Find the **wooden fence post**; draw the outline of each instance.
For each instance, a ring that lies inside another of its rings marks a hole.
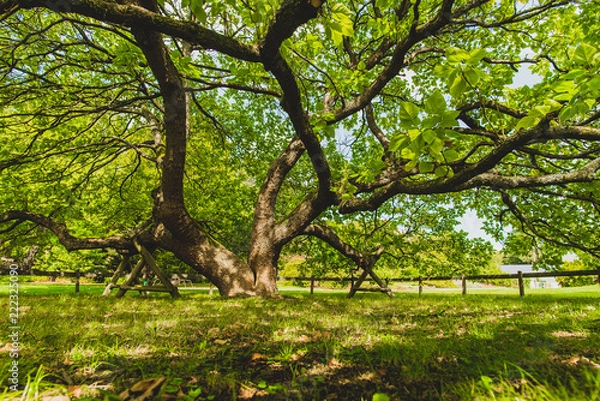
[[[422,295],[423,289],[423,281],[421,277],[419,277],[419,295]]]
[[[600,286],[600,270],[599,268],[597,272],[597,276],[596,280],[597,278],[597,282]]]
[[[520,297],[524,297],[525,293],[524,290],[523,273],[522,271],[518,271],[518,279],[519,291]]]
[[[76,272],[75,293],[79,294],[80,292],[80,271],[78,268],[76,271]]]
[[[310,286],[310,294],[312,295],[314,292],[315,281],[314,277],[311,277]]]
[[[463,296],[467,294],[467,283],[466,276],[464,273],[462,276],[462,294]]]

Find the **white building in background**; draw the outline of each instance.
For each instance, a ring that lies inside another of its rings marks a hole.
[[[530,281],[530,288],[560,288],[560,284],[558,282],[555,277],[543,277],[539,278],[528,278]],[[516,274],[520,271],[524,273],[541,272],[547,272],[548,270],[543,269],[533,270],[532,265],[530,264],[519,264],[517,265],[501,265],[500,268],[504,273],[511,274]]]

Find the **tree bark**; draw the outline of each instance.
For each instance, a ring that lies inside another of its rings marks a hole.
[[[154,243],[171,252],[180,260],[192,267],[217,287],[221,296],[225,297],[254,296],[272,297],[277,294],[275,289],[275,293],[267,286],[255,283],[255,276],[249,265],[241,260],[238,256],[221,245],[196,232],[190,237],[176,237],[162,224],[154,231],[154,237],[150,239],[150,243]],[[142,243],[149,238],[142,238]]]
[[[35,262],[35,258],[39,250],[39,246],[31,246],[28,250],[23,260],[22,266],[22,270],[28,274],[31,274],[31,270]]]
[[[236,255],[206,236],[188,212],[184,200],[184,179],[186,159],[187,140],[189,131],[189,103],[184,83],[169,54],[160,33],[136,26],[132,32],[150,67],[159,85],[164,104],[164,116],[166,143],[165,156],[162,165],[161,192],[156,195],[154,215],[157,225],[157,243],[202,274],[218,288],[222,296],[226,297],[260,295],[269,296],[276,292],[271,276],[260,273],[255,281],[255,275],[250,266],[239,259]],[[144,0],[144,6],[155,13],[156,4]]]

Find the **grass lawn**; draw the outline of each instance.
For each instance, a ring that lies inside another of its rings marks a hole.
[[[513,290],[507,293],[472,291],[464,298],[457,292],[396,293],[395,300],[380,294],[360,294],[348,301],[344,293],[321,290],[310,296],[305,290],[286,291],[282,300],[239,299],[223,300],[204,291],[182,290],[183,299],[175,300],[162,293],[143,298],[132,291],[121,299],[100,297],[103,285],[84,285],[76,296],[73,285],[50,284],[46,285],[21,284],[19,302],[19,381],[28,389],[15,392],[0,390],[0,399],[29,399],[65,395],[74,398],[108,400],[143,379],[165,377],[159,399],[204,400],[557,400],[600,400],[600,287],[556,290],[528,290],[524,299]],[[0,287],[3,309],[2,326],[10,327],[8,287]],[[6,357],[0,375],[2,390],[8,381],[11,359]],[[11,348],[6,336],[1,336],[0,347],[7,357]]]

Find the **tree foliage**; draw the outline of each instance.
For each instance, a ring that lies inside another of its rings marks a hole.
[[[11,240],[53,235],[69,250],[111,248],[123,253],[135,253],[134,240],[169,252],[210,279],[224,295],[276,295],[276,265],[286,245],[301,246],[302,237],[314,237],[362,268],[392,257],[427,270],[439,244],[456,248],[454,256],[440,255],[441,266],[470,263],[461,252],[478,253],[481,248],[443,225],[455,218],[442,209],[472,207],[488,219],[490,232],[509,225],[541,242],[599,255],[600,92],[597,1],[446,0],[358,1],[285,0],[217,1],[0,0],[0,102],[5,106],[0,113],[0,169],[2,184],[0,228]],[[433,218],[433,222],[422,223],[420,249],[402,231],[418,220]],[[518,71],[530,69],[537,82],[520,83]]]

